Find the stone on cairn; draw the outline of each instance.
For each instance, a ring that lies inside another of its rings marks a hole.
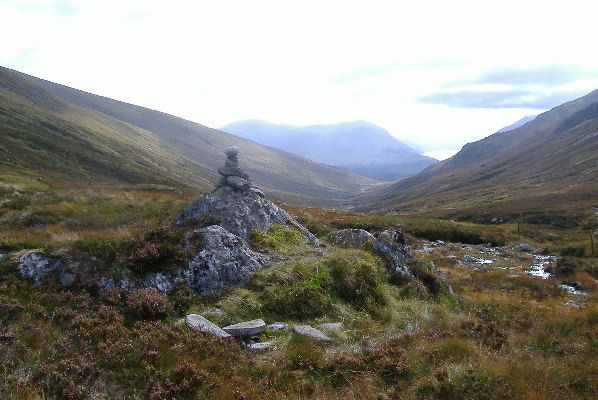
[[[217,186],[219,187],[228,186],[238,190],[247,190],[254,191],[259,194],[263,195],[262,191],[253,185],[249,176],[240,166],[238,158],[238,148],[235,146],[230,146],[225,149],[225,153],[227,157],[225,161],[225,166],[218,168],[217,172],[222,176]]]

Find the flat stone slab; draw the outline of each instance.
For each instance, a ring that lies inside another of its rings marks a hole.
[[[339,330],[343,327],[343,323],[341,322],[333,322],[329,323],[322,323],[318,325],[319,330],[320,329],[329,330]]]
[[[273,347],[273,343],[271,342],[257,342],[259,343],[254,343],[247,345],[247,349],[254,351],[261,351],[269,349]]]
[[[224,338],[232,336],[223,330],[219,327],[205,318],[199,315],[195,314],[190,314],[186,316],[185,322],[190,328],[194,328],[202,331],[211,333],[217,336],[223,337]]]
[[[242,322],[237,324],[231,325],[223,328],[224,331],[229,334],[235,336],[249,337],[257,335],[265,330],[266,326],[265,322],[261,319],[254,319],[256,320]]]
[[[311,326],[307,325],[299,325],[293,327],[292,331],[293,333],[309,337],[315,340],[328,341],[333,340],[323,332]]]

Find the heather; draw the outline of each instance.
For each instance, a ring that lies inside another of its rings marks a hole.
[[[128,187],[120,186],[87,187],[44,182],[31,178],[3,177],[0,242],[0,395],[4,398],[27,399],[405,399],[584,399],[596,397],[598,317],[597,297],[597,266],[586,226],[559,227],[538,223],[483,223],[443,220],[418,215],[369,215],[330,210],[284,207],[327,245],[321,249],[305,243],[300,233],[287,226],[274,226],[269,232],[253,231],[252,249],[271,255],[273,261],[243,287],[225,289],[220,295],[199,296],[182,286],[166,294],[153,289],[105,290],[93,282],[67,289],[51,278],[38,286],[17,274],[14,257],[23,249],[40,248],[48,254],[77,249],[82,268],[117,268],[124,274],[167,268],[187,258],[185,249],[178,247],[183,233],[168,224],[196,194],[180,193],[163,186]],[[284,330],[266,329],[261,338],[274,344],[270,349],[253,352],[232,338],[223,339],[188,328],[183,319],[187,313],[200,313],[221,326],[256,318],[293,325],[343,322],[343,328],[329,333],[333,340],[322,343]],[[391,280],[387,272],[387,260],[369,250],[341,249],[328,242],[328,233],[348,227],[365,229],[375,234],[392,227],[404,231],[421,279],[411,282]],[[431,277],[432,265],[444,276],[454,295],[436,285]],[[540,262],[551,275],[546,279],[531,273]],[[519,243],[528,243],[534,251],[520,251]]]

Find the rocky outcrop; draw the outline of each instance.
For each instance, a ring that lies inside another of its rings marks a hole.
[[[395,230],[385,230],[379,234],[372,246],[372,250],[379,253],[388,259],[390,263],[389,268],[392,276],[402,278],[413,279],[414,275],[410,268],[405,263],[406,260],[413,257],[407,246],[405,246],[405,241],[402,232]]]
[[[160,291],[167,292],[180,285],[185,285],[198,294],[205,295],[219,294],[223,288],[240,286],[248,282],[254,272],[264,267],[268,260],[267,256],[253,251],[248,247],[253,230],[268,231],[273,224],[292,225],[303,232],[307,242],[320,246],[319,240],[285,211],[264,198],[263,191],[253,184],[249,176],[240,166],[237,147],[229,147],[224,151],[227,157],[223,166],[217,170],[222,177],[213,191],[200,197],[187,206],[181,214],[173,221],[174,225],[187,228],[186,239],[181,244],[191,260],[184,265],[170,266],[162,271],[154,270],[141,276],[139,271],[118,279],[110,275],[109,267],[102,269],[96,268],[96,261],[87,256],[87,269],[78,268],[78,261],[69,260],[69,252],[55,257],[46,256],[38,251],[27,251],[19,257],[18,269],[21,274],[31,278],[37,286],[49,275],[56,274],[63,285],[68,286],[77,280],[79,285],[94,280],[104,289],[119,288],[126,290],[141,288],[155,288]]]
[[[237,149],[229,147],[225,151],[227,158],[224,167],[219,168],[218,172],[222,177],[215,190],[198,198],[186,207],[180,215],[173,221],[174,225],[200,228],[211,225],[218,225],[242,239],[248,245],[251,233],[256,230],[268,231],[272,224],[289,224],[301,230],[305,235],[308,242],[318,246],[322,245],[317,238],[291,217],[288,213],[264,198],[262,191],[251,183],[251,180],[244,170],[238,167]]]
[[[417,273],[414,272],[412,267],[408,265],[407,261],[414,258],[408,246],[406,246],[403,234],[397,230],[386,230],[380,233],[375,237],[365,230],[359,229],[345,229],[336,232],[330,235],[331,242],[341,247],[369,249],[381,255],[388,260],[389,271],[392,278],[397,278],[400,280],[409,280],[420,279]]]
[[[17,269],[21,275],[25,276],[32,279],[35,285],[40,285],[44,278],[52,274],[57,274],[61,284],[65,286],[70,286],[75,279],[75,274],[67,269],[67,266],[59,259],[49,256],[44,255],[40,250],[30,250],[25,252],[18,257],[18,262]]]
[[[195,292],[203,295],[218,294],[225,287],[233,287],[243,285],[250,279],[254,272],[262,268],[266,263],[266,257],[253,251],[245,245],[241,238],[231,233],[220,226],[214,225],[203,229],[193,231],[189,238],[201,243],[202,248],[188,264],[186,269],[181,271],[180,277]]]

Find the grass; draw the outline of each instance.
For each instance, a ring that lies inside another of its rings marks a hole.
[[[527,243],[537,250],[560,255],[564,249],[581,245],[585,230],[538,225],[507,223],[493,225],[421,218],[408,215],[375,216],[327,210],[286,207],[325,241],[328,233],[341,228],[363,227],[376,234],[387,228],[403,229],[422,283],[434,264],[448,281],[457,297],[434,295],[431,282],[424,289],[412,283],[388,281],[386,260],[368,251],[305,245],[302,236],[290,227],[277,226],[269,232],[254,232],[253,249],[271,254],[274,260],[269,267],[258,272],[247,286],[225,290],[219,297],[197,297],[182,286],[167,295],[154,291],[103,291],[92,285],[67,289],[51,283],[39,288],[17,275],[12,257],[21,249],[41,247],[48,253],[94,258],[96,267],[143,271],[165,267],[173,260],[185,261],[177,246],[183,233],[167,225],[197,193],[176,193],[164,187],[105,185],[99,187],[52,182],[17,176],[1,177],[2,188],[0,246],[0,283],[0,395],[4,398],[41,399],[125,398],[180,399],[531,399],[583,399],[596,397],[598,314],[597,260],[586,251],[551,262],[555,278],[545,279],[528,275],[528,267],[536,262],[533,255],[517,250],[518,243]],[[257,353],[241,348],[237,342],[194,332],[179,321],[187,313],[213,312],[204,315],[221,326],[255,318],[316,326],[322,322],[343,322],[343,330],[329,333],[333,341],[324,343],[293,335],[290,330],[264,332],[263,339],[275,343],[272,349]],[[569,280],[580,282],[586,295],[570,294],[558,285]],[[493,261],[487,264],[462,262],[464,255]],[[18,207],[9,204],[17,196],[26,200]],[[36,220],[20,218],[23,214],[36,216]],[[152,255],[153,248],[165,258]]]

